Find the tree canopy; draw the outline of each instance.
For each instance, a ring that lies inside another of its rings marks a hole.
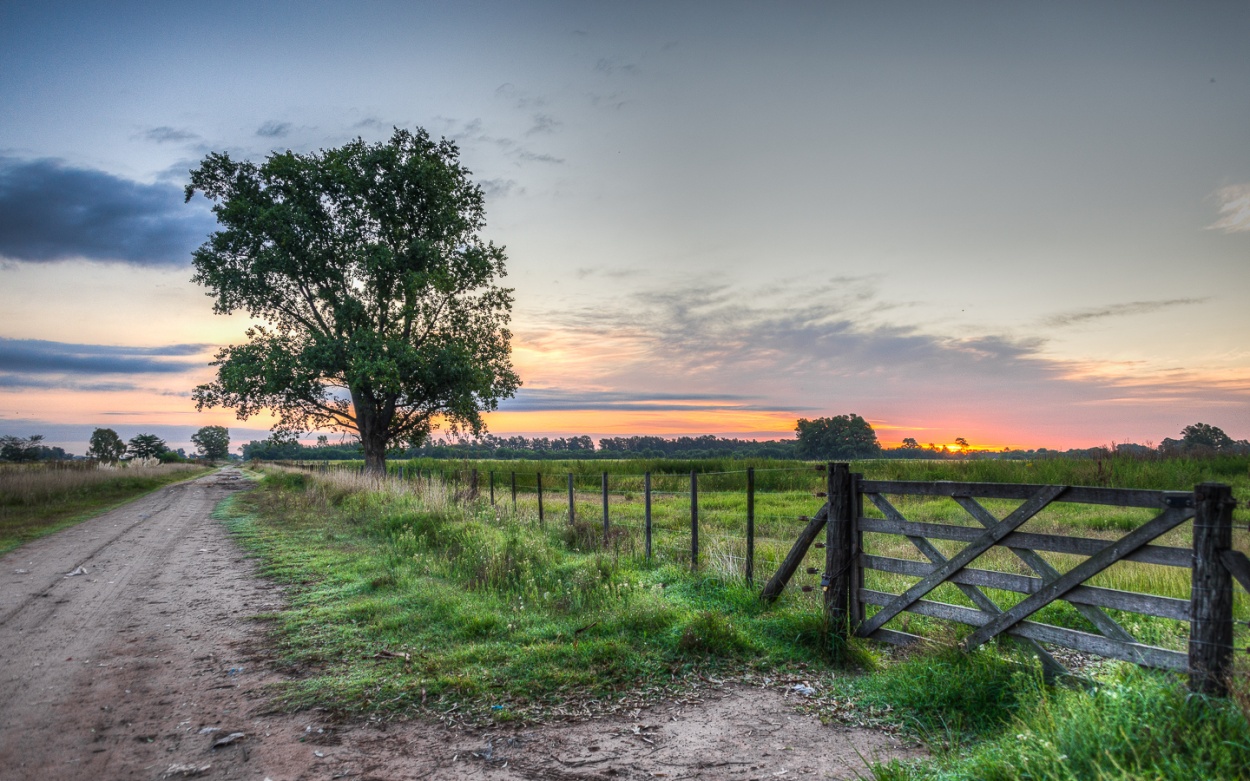
[[[42,444],[44,437],[40,435],[34,435],[25,438],[11,435],[0,436],[0,460],[15,462],[30,462],[40,460],[41,452],[45,448]]]
[[[96,428],[91,435],[86,456],[107,463],[115,463],[126,454],[126,445],[117,432],[109,428]]]
[[[192,443],[196,445],[201,456],[206,459],[213,460],[222,460],[228,458],[230,442],[229,429],[223,426],[204,426],[191,436]]]
[[[168,450],[166,443],[155,434],[139,434],[129,440],[127,450],[132,457],[139,458],[158,458]]]
[[[505,250],[479,236],[485,225],[483,193],[460,164],[455,143],[431,140],[425,131],[396,130],[387,143],[367,144],[361,138],[337,148],[309,154],[275,153],[259,165],[232,160],[227,154],[209,154],[192,174],[186,199],[198,192],[210,199],[220,227],[194,254],[195,281],[206,287],[218,314],[243,310],[264,323],[247,330],[248,343],[226,347],[216,355],[217,379],[194,390],[197,407],[230,406],[243,420],[267,408],[277,414],[274,436],[289,437],[317,429],[346,431],[359,436],[370,471],[384,470],[386,450],[395,442],[422,442],[439,420],[455,431],[483,432],[482,412],[494,409],[521,384],[511,365],[509,323],[513,291],[495,284],[505,273]]]
[[[855,414],[849,414],[811,420],[799,418],[796,427],[799,457],[806,459],[852,459],[877,457],[881,451],[875,432],[865,419]]]

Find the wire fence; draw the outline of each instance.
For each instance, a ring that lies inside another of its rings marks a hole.
[[[540,524],[563,524],[570,544],[580,551],[603,550],[620,557],[636,557],[654,564],[670,564],[753,582],[770,579],[809,520],[823,504],[824,469],[810,466],[706,472],[559,472],[486,470],[461,466],[442,468],[400,464],[388,466],[387,479],[403,481],[438,481],[463,501],[487,503],[524,521]],[[294,462],[291,466],[318,472],[346,470],[363,474],[363,467],[349,462]],[[797,583],[806,592],[820,581],[816,576],[811,584]]]

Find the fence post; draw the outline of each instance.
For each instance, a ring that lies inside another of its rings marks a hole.
[[[608,472],[604,471],[602,474],[602,514],[603,536],[603,545],[606,552],[609,541],[609,499]]]
[[[648,561],[651,559],[652,551],[652,515],[651,474],[649,471],[644,473],[644,495],[645,497],[644,508],[645,521],[644,525],[645,547],[645,554]]]
[[[536,472],[537,491],[538,513],[540,523],[544,521],[544,514],[543,497],[541,472]]]
[[[568,501],[568,524],[572,526],[575,522],[575,507],[574,484],[574,473],[568,473],[567,481]]]
[[[863,503],[864,499],[861,483],[863,479],[863,473],[853,473],[851,487],[853,506],[853,513],[850,534],[851,545],[850,590],[848,599],[850,611],[850,621],[853,629],[865,620],[862,592],[864,588],[864,570],[861,557],[863,550],[863,533],[860,529],[860,520],[863,516]]]
[[[470,500],[477,500],[479,497],[479,472],[477,468],[472,468],[470,475],[471,482],[470,493]]]
[[[511,494],[513,510],[515,514],[517,507],[517,495],[516,472],[511,470]]]
[[[826,553],[825,574],[822,582],[825,604],[825,613],[831,631],[844,640],[850,638],[850,579],[853,560],[851,525],[853,513],[852,481],[848,463],[829,463],[826,467],[827,485],[826,494],[829,505],[828,521],[826,525]]]
[[[489,483],[490,503],[493,507],[495,504],[495,480],[493,471],[489,471],[488,475],[489,477]]]
[[[1203,483],[1194,488],[1194,501],[1192,579],[1190,614],[1191,628],[1188,656],[1190,675],[1189,685],[1191,690],[1221,696],[1228,695],[1228,678],[1233,669],[1233,595],[1231,575],[1221,560],[1221,551],[1231,549],[1233,499],[1230,486],[1218,483]]]
[[[754,585],[753,574],[753,567],[755,535],[755,519],[754,506],[755,496],[754,467],[747,467],[747,505],[746,509],[747,515],[745,567],[745,581],[750,586]]]
[[[693,572],[698,569],[699,546],[698,531],[698,504],[697,481],[697,472],[692,471],[690,477],[690,489],[691,497],[690,501],[691,523],[691,567]]]

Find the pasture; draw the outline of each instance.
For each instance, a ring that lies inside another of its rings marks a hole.
[[[713,679],[809,682],[817,692],[807,707],[831,721],[882,724],[923,738],[940,758],[924,768],[877,768],[883,779],[940,773],[959,778],[961,757],[1007,751],[996,736],[1023,729],[1056,747],[1067,734],[1105,778],[1214,776],[1250,759],[1245,717],[1231,700],[1214,700],[1193,712],[1177,677],[1093,659],[1081,661],[1087,688],[1056,688],[1040,681],[1032,658],[1007,641],[973,654],[899,652],[869,641],[833,644],[823,624],[818,592],[789,588],[775,605],[760,603],[758,589],[794,540],[804,515],[814,514],[823,477],[807,463],[575,462],[564,464],[410,462],[391,465],[394,477],[378,481],[358,475],[351,467],[324,471],[269,468],[260,489],[221,510],[240,539],[260,557],[269,575],[292,585],[292,607],[274,616],[281,655],[305,676],[280,692],[287,708],[318,706],[394,719],[412,716],[470,723],[525,721],[609,712]],[[1250,460],[1225,458],[1164,461],[868,462],[851,466],[871,478],[1081,484],[1186,490],[1206,480],[1230,483],[1236,496],[1250,496]],[[1030,522],[1038,529],[1112,539],[1143,520],[1138,510],[1077,509],[1060,504]],[[1160,770],[1127,725],[1146,728],[1149,712],[1179,720],[1196,751]],[[1098,584],[1188,598],[1188,579],[1164,576],[1152,565],[1121,561]],[[1183,621],[1116,614],[1142,641],[1183,650]],[[746,495],[743,466],[756,468],[755,585],[744,579]],[[966,631],[924,616],[909,616],[911,630],[950,645]],[[690,566],[690,471],[698,472],[699,567]],[[947,502],[926,499],[906,508],[909,515],[962,524]],[[908,558],[905,540],[864,535],[866,552]],[[652,477],[652,558],[645,557],[642,475]],[[1065,602],[1044,608],[1046,622],[1081,628],[1085,620]],[[916,579],[868,571],[869,587],[897,591]],[[944,585],[937,599],[966,605],[966,595]],[[608,473],[608,535],[603,536],[603,471]],[[568,523],[568,473],[574,474],[574,523]],[[1245,550],[1245,509],[1237,508],[1238,545]],[[538,520],[538,469],[543,471],[543,519]],[[1235,606],[1241,623],[1249,617],[1244,593]],[[1118,698],[1091,699],[1090,691],[1119,691]],[[1188,545],[1186,524],[1168,542]],[[986,590],[1007,605],[1020,595]],[[1060,555],[1046,554],[1057,569],[1072,565]],[[517,503],[512,505],[512,472],[518,476]],[[471,491],[471,470],[479,473],[476,499]],[[489,497],[490,472],[495,472],[495,504]],[[1115,763],[1138,770],[1112,774]]]

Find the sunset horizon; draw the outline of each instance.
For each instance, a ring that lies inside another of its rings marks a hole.
[[[7,8],[0,16],[6,118],[0,139],[0,435],[32,436],[82,455],[92,428],[161,435],[175,449],[206,424],[230,427],[233,447],[268,436],[270,416],[238,421],[231,409],[196,410],[192,389],[215,378],[210,363],[220,348],[245,343],[251,317],[215,315],[205,289],[192,282],[191,254],[219,227],[203,194],[184,195],[192,171],[214,152],[259,164],[275,153],[306,154],[420,128],[453,142],[485,201],[484,238],[506,249],[513,367],[523,384],[484,419],[496,436],[713,436],[793,440],[796,419],[861,414],[886,447],[967,440],[974,449],[1080,449],[1123,443],[1156,444],[1198,421],[1250,439],[1250,103],[1250,9],[1222,4],[1103,6],[1068,4],[992,9],[973,3],[898,8],[734,3],[711,15],[700,4],[415,6],[382,3],[352,12],[329,5],[296,20],[277,10],[222,2],[209,8]],[[224,30],[221,16],[248,14],[246,29]],[[197,65],[186,52],[236,53]]]

